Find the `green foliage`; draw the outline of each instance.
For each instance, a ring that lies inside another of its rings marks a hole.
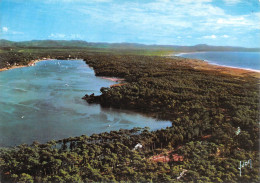
[[[53,51],[46,49],[42,52],[31,53],[33,59],[42,57],[63,59],[70,58],[83,58],[89,66],[94,68],[96,75],[119,77],[125,78],[123,85],[109,88],[101,88],[102,96],[89,96],[94,102],[98,102],[105,107],[113,107],[134,110],[159,118],[172,121],[172,127],[150,132],[148,128],[135,128],[131,130],[122,130],[95,134],[89,137],[84,135],[40,144],[35,142],[31,145],[22,145],[12,148],[1,149],[0,154],[1,182],[114,182],[118,181],[127,182],[176,182],[178,177],[183,171],[187,170],[179,181],[192,182],[259,182],[259,106],[258,79],[250,77],[235,77],[217,73],[196,70],[182,63],[183,59],[158,57],[86,52],[77,50],[64,51],[60,50]],[[168,156],[177,155],[183,157],[184,161],[155,162],[149,158],[157,154]],[[4,52],[6,58],[18,59],[25,55],[27,61],[31,59],[29,52],[23,52],[17,57],[16,53]],[[251,159],[253,163],[253,168],[244,167],[240,178],[238,169],[239,162]],[[133,150],[137,143],[142,143],[143,149]],[[238,126],[241,130],[240,134],[236,134]]]

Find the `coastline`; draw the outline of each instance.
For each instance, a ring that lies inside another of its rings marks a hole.
[[[210,71],[214,72],[215,71],[224,74],[226,74],[234,76],[242,76],[242,77],[246,76],[250,76],[260,78],[260,70],[256,70],[248,68],[243,68],[224,65],[222,65],[206,60],[197,59],[191,58],[187,58],[180,56],[184,54],[197,53],[202,53],[200,52],[174,52],[174,53],[166,55],[163,56],[166,57],[173,59],[177,58],[181,60],[181,65],[191,67],[197,70]],[[18,68],[26,67],[35,66],[36,63],[43,61],[51,60],[55,60],[57,59],[45,58],[40,58],[42,59],[32,60],[26,65],[14,65],[10,67],[5,67],[0,69],[0,72]],[[125,80],[126,79],[114,77],[107,77],[101,76],[102,79],[106,79],[111,81],[120,83],[121,82]]]
[[[43,61],[51,60],[55,60],[56,59],[52,59],[50,58],[46,59],[42,58],[44,59],[32,60],[26,65],[14,65],[10,67],[5,67],[0,69],[0,72],[9,70],[18,68],[27,67],[35,66],[36,63]]]
[[[172,58],[177,57],[189,62],[190,66],[195,69],[209,71],[216,71],[225,74],[229,74],[235,76],[247,76],[247,75],[260,78],[260,70],[253,70],[255,69],[237,67],[225,65],[221,65],[208,60],[203,60],[199,59],[187,58],[181,56],[185,54],[196,53],[202,53],[200,52],[182,52],[180,53],[174,53],[170,56],[171,55],[167,55],[167,57],[171,57]],[[184,65],[186,65],[185,63]]]
[[[240,69],[253,72],[260,73],[260,70],[256,70],[248,68],[235,67],[235,66],[224,65],[218,64],[208,60],[202,60],[208,63],[209,64],[217,66],[226,67],[233,69]]]

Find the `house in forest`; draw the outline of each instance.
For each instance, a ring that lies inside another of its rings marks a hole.
[[[133,150],[136,150],[143,147],[142,144],[138,143],[134,148]]]

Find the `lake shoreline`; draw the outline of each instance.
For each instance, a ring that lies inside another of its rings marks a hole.
[[[51,60],[55,60],[57,59],[53,59],[49,58],[50,59],[42,59],[32,60],[26,65],[14,65],[9,67],[5,67],[0,69],[0,72],[9,70],[19,68],[28,67],[35,66],[36,63],[43,61]]]
[[[38,129],[29,128],[32,134],[28,137],[24,134],[26,130],[20,131],[18,136],[24,136],[21,140],[15,136],[11,141],[7,140],[12,138],[7,135],[13,134],[12,129],[1,132],[0,146],[7,147],[9,143],[14,146],[24,143],[30,144],[36,140],[43,144],[52,139],[57,140],[74,136],[79,136],[83,134],[91,135],[94,133],[103,133],[103,132],[136,127],[143,127],[148,126],[153,130],[169,127],[173,124],[169,121],[164,121],[161,123],[156,123],[161,120],[156,119],[150,115],[146,115],[139,111],[138,112],[127,110],[105,108],[101,106],[92,105],[92,107],[80,98],[86,93],[94,93],[98,95],[102,87],[109,88],[113,84],[119,84],[95,75],[94,70],[90,67],[82,60],[77,61],[71,60],[41,60],[46,61],[35,65],[35,67],[16,69],[0,73],[1,77],[1,87],[3,91],[3,97],[0,103],[5,105],[0,106],[3,108],[8,108],[8,104],[12,104],[13,112],[10,118],[7,110],[2,110],[0,115],[3,121],[12,121],[13,120],[23,128],[28,124],[39,126],[44,129],[48,129],[48,124],[53,130],[59,123],[64,123],[62,127],[68,131],[65,134],[62,130],[57,134],[47,130],[35,133]],[[46,115],[45,118],[40,119],[36,116]],[[76,121],[72,127],[68,127],[72,121]],[[78,74],[78,79],[75,83],[75,78]],[[47,77],[51,82],[46,82]],[[14,85],[8,84],[9,80]],[[15,98],[20,98],[17,103]],[[37,118],[36,123],[31,123]],[[21,76],[15,77],[16,73]],[[13,83],[12,80],[13,76],[15,78]],[[96,122],[100,123],[95,127]],[[89,83],[90,79],[95,79]],[[13,98],[13,94],[18,96]],[[59,76],[51,73],[57,73]],[[25,88],[24,85],[30,86]],[[44,88],[44,90],[38,89],[39,88]],[[61,75],[63,71],[66,73]],[[39,80],[42,76],[43,80]],[[19,86],[20,80],[22,84]],[[53,66],[49,68],[50,64]],[[59,70],[52,70],[56,68]],[[8,95],[7,98],[4,94]],[[44,72],[47,74],[42,74]],[[67,115],[70,117],[65,117]]]

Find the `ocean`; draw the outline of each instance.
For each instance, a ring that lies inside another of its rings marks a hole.
[[[195,52],[191,53],[181,53],[174,56],[181,56],[179,57],[198,59],[206,61],[212,64],[224,66],[239,68],[252,70],[259,71],[260,71],[260,52]]]

